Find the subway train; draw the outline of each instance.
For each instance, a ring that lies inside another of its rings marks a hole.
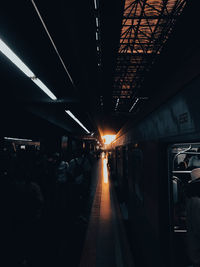
[[[198,89],[200,85],[200,79],[198,75],[196,78],[191,80],[182,90],[140,121],[135,124],[130,124],[122,129],[118,134],[115,140],[109,148],[111,172],[121,206],[126,212],[125,220],[127,225],[127,232],[133,248],[135,258],[140,266],[190,266],[190,261],[188,257],[187,240],[186,236],[187,232],[186,213],[187,184],[190,179],[190,173],[195,166],[191,165],[184,166],[185,161],[189,161],[193,157],[200,159],[199,155],[200,139],[199,108],[199,100],[200,94]]]

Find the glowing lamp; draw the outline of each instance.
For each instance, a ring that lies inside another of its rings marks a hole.
[[[115,140],[116,136],[117,135],[104,135],[102,138],[105,145],[109,145],[110,144]]]

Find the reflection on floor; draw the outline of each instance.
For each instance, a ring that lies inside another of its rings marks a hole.
[[[97,169],[98,183],[92,209],[89,225],[82,256],[80,267],[115,267],[128,267],[134,266],[131,258],[130,253],[127,257],[128,246],[126,243],[124,246],[124,233],[121,229],[122,224],[118,215],[118,212],[116,208],[116,201],[109,178],[109,175],[107,167],[107,157],[102,157],[98,163]],[[126,250],[126,253],[123,252]]]

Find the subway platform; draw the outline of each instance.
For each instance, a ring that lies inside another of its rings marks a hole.
[[[107,166],[107,158],[102,154],[102,158],[98,161],[94,175],[96,175],[97,181],[96,191],[94,197],[90,218],[89,224],[83,249],[80,265],[80,267],[135,267],[133,261],[125,231],[119,207],[117,201],[112,183],[109,176],[109,172]]]

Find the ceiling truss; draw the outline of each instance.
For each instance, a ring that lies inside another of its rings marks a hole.
[[[116,111],[133,111],[132,107],[138,97],[138,93],[144,81],[145,74],[150,70],[154,62],[161,52],[170,35],[179,16],[181,14],[186,3],[186,0],[126,0],[124,9],[121,33],[119,46],[116,63],[113,86],[113,106]]]

